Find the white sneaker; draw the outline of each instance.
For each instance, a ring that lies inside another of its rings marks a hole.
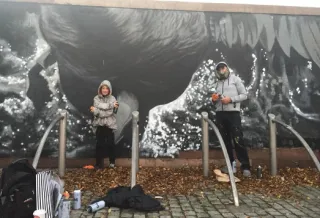
[[[232,169],[233,173],[236,173],[237,171],[236,165],[236,161],[235,160],[232,164]],[[223,166],[225,167],[221,168],[221,172],[227,174],[228,174],[228,167],[227,166]]]
[[[112,163],[108,166],[111,168],[115,168],[115,164]]]
[[[250,170],[246,170],[248,169],[244,170],[243,171],[243,176],[246,177],[251,177],[251,173]]]

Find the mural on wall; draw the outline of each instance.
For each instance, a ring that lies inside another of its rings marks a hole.
[[[212,119],[214,119],[210,97],[214,89],[214,64],[222,60],[227,61],[234,73],[240,76],[244,82],[249,93],[249,98],[242,106],[243,125],[246,142],[251,148],[260,148],[268,145],[267,113],[272,112],[291,125],[307,139],[314,148],[319,140],[320,130],[320,17],[280,15],[152,10],[11,3],[0,3],[0,156],[29,156],[33,154],[46,128],[59,110],[66,109],[69,113],[68,126],[67,157],[91,157],[95,148],[95,139],[90,126],[92,118],[89,109],[98,86],[102,80],[107,79],[111,81],[120,106],[117,116],[119,128],[116,133],[119,154],[125,156],[130,152],[131,140],[131,112],[138,109],[140,113],[141,154],[150,157],[166,156],[173,157],[182,151],[199,149],[201,144],[201,132],[200,111],[208,111]],[[57,156],[58,128],[54,128],[44,149],[45,156]],[[285,130],[279,129],[279,146],[299,146]],[[212,147],[219,147],[214,136],[210,139]]]

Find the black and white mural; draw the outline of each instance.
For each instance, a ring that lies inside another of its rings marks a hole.
[[[319,146],[320,122],[320,17],[258,14],[172,11],[110,8],[12,3],[0,3],[0,156],[29,156],[33,154],[46,128],[61,109],[69,112],[68,125],[67,157],[91,157],[95,148],[95,140],[90,124],[92,119],[89,109],[101,81],[106,79],[111,82],[120,106],[117,116],[119,128],[116,133],[119,156],[126,156],[130,152],[131,142],[131,113],[137,109],[140,113],[140,136],[141,154],[150,157],[168,156],[173,158],[181,151],[200,149],[201,144],[201,111],[208,111],[212,120],[214,117],[210,97],[214,89],[213,65],[219,61],[224,60],[229,64],[235,74],[239,75],[244,82],[249,93],[249,99],[242,105],[243,125],[247,145],[252,148],[260,148],[268,146],[267,114],[272,112],[296,129],[314,147]],[[58,127],[51,132],[44,151],[44,156],[57,156],[58,138]],[[291,147],[300,146],[289,133],[279,128],[279,146]],[[220,146],[213,135],[210,139],[212,148]]]

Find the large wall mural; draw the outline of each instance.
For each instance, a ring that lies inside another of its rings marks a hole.
[[[119,155],[126,156],[130,152],[131,142],[131,112],[138,109],[140,113],[141,155],[153,157],[164,156],[174,157],[181,151],[200,149],[201,143],[200,111],[208,111],[212,120],[214,117],[210,97],[214,89],[213,65],[222,59],[228,63],[234,72],[244,81],[250,97],[242,106],[243,123],[246,142],[250,148],[260,148],[268,146],[267,115],[270,111],[291,125],[307,139],[313,147],[319,146],[320,124],[320,18],[316,16],[302,16],[232,13],[196,12],[109,8],[11,3],[0,3],[0,156],[29,156],[33,154],[46,128],[59,110],[65,109],[69,111],[67,151],[67,157],[88,157],[94,155],[95,141],[90,125],[92,119],[89,109],[98,86],[102,80],[109,79],[113,85],[114,93],[120,103],[120,107],[117,116],[119,128],[116,133]],[[51,133],[44,152],[45,156],[57,156],[58,127]],[[286,130],[279,129],[279,146],[300,146]],[[213,135],[210,140],[212,148],[220,146]]]

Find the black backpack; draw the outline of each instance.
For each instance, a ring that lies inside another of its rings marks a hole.
[[[36,171],[28,161],[27,159],[20,159],[10,164],[7,168],[3,168],[0,181],[0,218],[33,218],[33,213],[36,209]]]

